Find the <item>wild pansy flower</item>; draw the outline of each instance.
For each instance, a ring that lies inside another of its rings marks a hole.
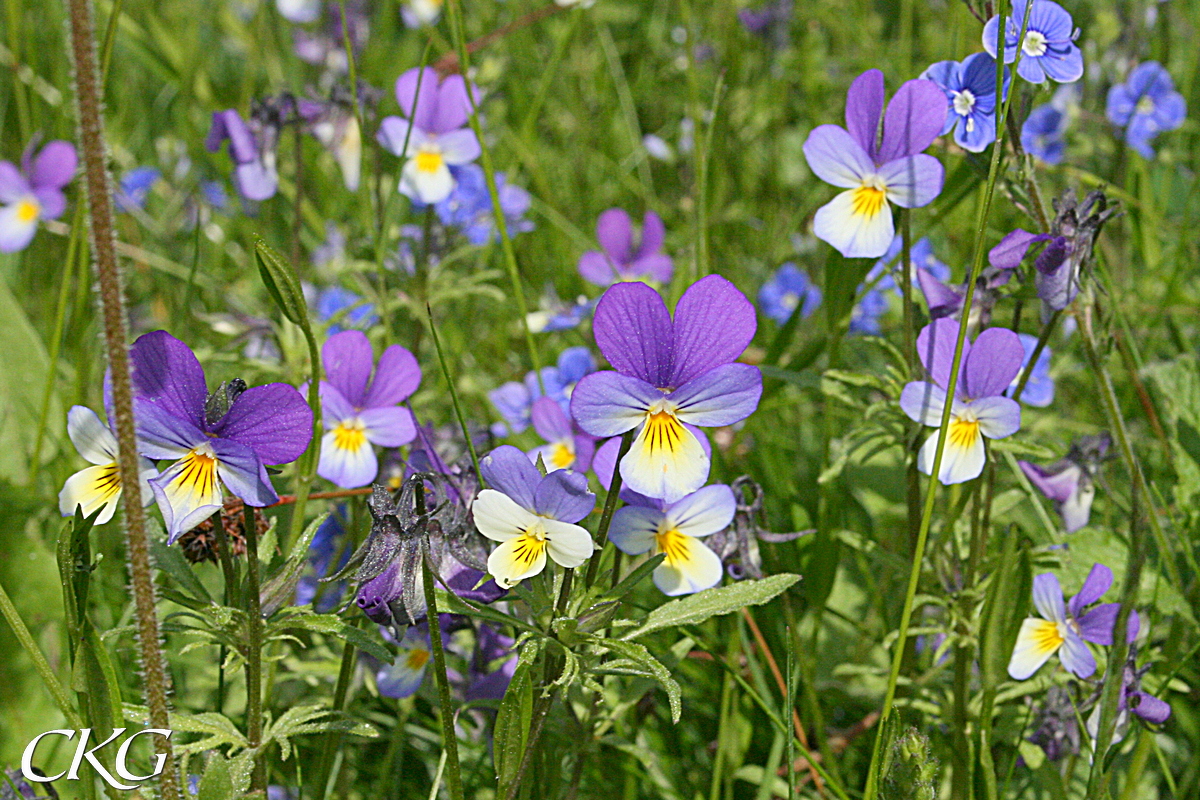
[[[994,58],[986,53],[975,53],[961,62],[951,61],[938,62],[927,68],[921,77],[933,81],[944,91],[947,101],[946,119],[941,134],[945,135],[953,129],[955,142],[968,152],[981,152],[995,140],[996,82],[996,63]],[[1010,79],[1008,67],[1004,69],[1002,102],[1007,95]]]
[[[351,192],[357,191],[361,177],[362,139],[360,127],[353,106],[353,98],[345,96],[346,92],[338,87],[328,101],[302,99],[297,102],[297,115],[307,131],[331,153],[341,172],[346,189]]]
[[[1009,675],[1015,680],[1024,680],[1030,677],[1057,651],[1065,668],[1077,677],[1083,679],[1090,677],[1096,670],[1096,662],[1086,643],[1108,646],[1113,643],[1113,629],[1120,603],[1105,603],[1084,611],[1105,594],[1113,582],[1113,572],[1104,564],[1094,564],[1079,592],[1064,606],[1062,589],[1056,576],[1051,573],[1040,574],[1033,579],[1033,604],[1042,618],[1028,618],[1023,621],[1008,668]],[[1128,636],[1131,640],[1137,634],[1138,622],[1137,612],[1130,612]]]
[[[1118,705],[1119,715],[1117,724],[1119,729],[1123,728],[1128,719],[1127,713],[1131,711],[1148,723],[1159,725],[1165,723],[1171,714],[1171,708],[1167,702],[1143,690],[1141,685],[1142,679],[1152,666],[1148,663],[1140,668],[1136,666],[1136,648],[1131,648],[1124,670],[1122,687]],[[1089,732],[1094,738],[1095,732],[1089,719]]]
[[[802,318],[808,318],[821,303],[822,294],[816,283],[810,280],[808,275],[790,261],[782,265],[760,289],[758,296],[758,303],[763,313],[781,325],[788,321],[797,307],[801,307]]]
[[[762,378],[758,367],[734,362],[752,340],[757,326],[753,306],[731,282],[718,275],[710,275],[693,284],[680,298],[672,319],[660,294],[644,283],[621,283],[608,288],[597,307],[593,328],[596,343],[614,370],[583,377],[571,397],[571,415],[585,432],[598,437],[614,437],[636,428],[637,435],[619,467],[622,478],[634,492],[673,503],[703,486],[711,464],[695,434],[684,423],[705,427],[728,426],[745,418],[756,409],[762,392]]]
[[[762,510],[764,495],[762,487],[748,476],[743,475],[734,480],[730,486],[737,504],[732,523],[707,539],[706,544],[720,559],[725,566],[726,573],[735,580],[763,578],[762,561],[759,545],[759,541],[778,544],[792,541],[815,531],[774,532],[764,529],[759,520]]]
[[[380,143],[392,153],[406,159],[398,188],[406,196],[421,203],[434,204],[447,198],[456,185],[449,166],[468,164],[480,155],[481,149],[473,131],[466,126],[469,118],[470,108],[465,81],[461,75],[451,75],[441,80],[434,69],[426,67],[410,69],[398,78],[395,85],[395,94],[403,117],[390,116],[383,119],[377,136]]]
[[[387,627],[380,627],[380,633],[384,638],[397,644],[397,653],[392,664],[381,664],[375,672],[376,685],[381,696],[400,699],[414,695],[423,682],[427,666],[432,654],[428,620],[408,628],[398,643]],[[448,632],[448,615],[438,615],[444,638]]]
[[[1107,431],[1097,435],[1082,437],[1073,443],[1067,455],[1045,468],[1026,461],[1017,461],[1021,468],[1032,484],[1054,503],[1068,534],[1088,525],[1090,510],[1095,494],[1094,482],[1112,441]]]
[[[112,518],[120,501],[122,490],[118,465],[118,445],[114,433],[102,423],[95,411],[83,406],[73,406],[68,413],[67,432],[76,449],[83,458],[92,464],[68,478],[59,494],[60,513],[64,516],[74,515],[77,506],[81,507],[85,518],[102,508],[95,524],[103,524]],[[148,505],[155,499],[147,480],[157,475],[154,465],[145,458],[139,458],[140,465],[139,482],[143,505]]]
[[[1059,83],[1072,83],[1082,78],[1084,69],[1082,53],[1074,43],[1080,32],[1074,27],[1071,15],[1058,4],[1049,0],[1026,0],[1024,13],[1006,16],[1004,63],[1009,65],[1018,59],[1018,42],[1023,28],[1026,32],[1020,42],[1020,59],[1017,65],[1017,75],[1032,83],[1044,83],[1047,78]],[[994,59],[998,53],[999,15],[992,17],[983,28],[983,47]]]
[[[988,328],[973,341],[964,338],[961,366],[956,387],[948,387],[960,324],[950,319],[939,319],[924,328],[916,339],[919,357],[934,382],[914,381],[904,387],[900,400],[901,409],[914,421],[937,428],[940,424],[947,397],[951,397],[951,415],[938,480],[947,485],[972,480],[981,473],[986,459],[983,437],[1001,439],[1016,433],[1020,426],[1020,406],[1003,395],[1022,364],[1022,347],[1016,334],[1005,328]],[[940,432],[934,431],[920,450],[917,463],[922,474],[931,474]]]
[[[495,449],[481,460],[480,467],[484,479],[492,488],[482,490],[472,504],[475,525],[484,536],[501,544],[493,550],[487,561],[488,571],[500,587],[509,588],[544,571],[547,556],[565,569],[578,567],[593,553],[594,547],[591,533],[576,524],[594,509],[595,497],[587,488],[587,479],[582,473],[560,470],[542,476],[524,453],[514,447],[505,445]]]
[[[533,402],[531,414],[534,430],[548,443],[527,452],[534,464],[540,455],[547,470],[569,469],[584,472],[589,468],[595,448],[595,439],[578,429],[563,410],[558,402],[551,398],[543,396]]]
[[[1186,102],[1183,96],[1175,90],[1170,74],[1156,61],[1148,61],[1140,64],[1131,71],[1125,82],[1111,87],[1107,96],[1106,117],[1116,126],[1125,128],[1125,138],[1129,145],[1145,158],[1152,159],[1156,155],[1149,142],[1161,132],[1173,130],[1182,125],[1186,117]]]
[[[17,252],[27,247],[36,232],[38,220],[58,218],[66,208],[66,198],[62,190],[73,178],[77,163],[75,147],[64,140],[49,141],[34,157],[32,144],[24,153],[20,170],[9,161],[0,161],[0,252]]]
[[[240,379],[224,384],[213,394],[207,394],[203,369],[189,346],[162,330],[140,336],[131,347],[130,357],[135,395],[135,411],[142,454],[153,459],[175,459],[174,463],[150,482],[165,521],[170,543],[223,506],[223,486],[250,506],[263,507],[279,501],[265,466],[290,463],[307,449],[312,435],[312,412],[296,388],[279,382],[248,389]]]
[[[931,202],[942,190],[944,167],[932,156],[922,153],[941,132],[945,117],[943,91],[930,80],[911,80],[900,86],[884,114],[884,73],[874,68],[857,77],[846,96],[846,129],[830,124],[818,126],[809,135],[802,149],[811,170],[823,181],[846,190],[816,212],[813,233],[848,258],[883,256],[895,236],[890,203],[906,208],[921,207]],[[880,118],[884,117],[882,140],[878,138]]]
[[[700,539],[725,529],[732,521],[737,505],[730,486],[717,484],[704,487],[670,504],[647,498],[639,498],[632,504],[619,509],[613,517],[609,533],[610,541],[622,552],[631,555],[664,553],[666,558],[653,572],[654,583],[665,595],[672,596],[694,593],[714,586],[720,582],[724,571],[720,557],[705,545]]]
[[[229,153],[235,164],[234,182],[239,194],[251,201],[263,201],[273,197],[277,190],[278,180],[274,142],[274,137],[264,136],[260,126],[255,126],[259,130],[252,130],[235,109],[213,112],[212,125],[204,144],[210,152],[217,152],[225,140],[229,140]]]
[[[530,426],[533,401],[542,396],[542,385],[546,394],[560,404],[565,413],[569,413],[569,401],[576,384],[585,376],[596,370],[595,359],[586,347],[578,346],[565,349],[558,357],[556,366],[542,368],[540,386],[537,374],[531,371],[527,373],[523,382],[511,381],[488,393],[489,398],[501,415],[507,428],[495,431],[498,436],[521,433]]]
[[[114,199],[117,210],[123,212],[128,212],[134,209],[143,209],[150,191],[161,177],[160,171],[152,167],[138,167],[126,173],[121,179],[115,193]]]
[[[472,245],[482,245],[499,239],[491,199],[483,169],[475,164],[465,164],[451,169],[456,185],[447,197],[434,205],[439,219],[445,226],[458,228]],[[523,217],[532,204],[532,197],[521,187],[507,183],[504,173],[495,173],[496,191],[510,237],[534,229],[534,224]]]
[[[644,216],[640,241],[635,249],[633,225],[629,214],[621,208],[610,208],[599,215],[596,228],[596,235],[602,251],[587,251],[581,256],[577,269],[584,279],[599,286],[608,286],[616,282],[643,279],[663,284],[670,282],[673,271],[673,261],[662,250],[665,237],[665,227],[660,217],[653,211],[647,211]]]
[[[325,376],[320,385],[324,425],[328,431],[323,438],[317,474],[343,488],[355,488],[367,485],[378,473],[378,464],[373,446],[398,447],[412,441],[417,434],[411,411],[398,405],[415,391],[421,381],[421,371],[414,356],[399,344],[385,348],[376,367],[370,342],[362,331],[348,330],[329,337],[323,345],[322,354]]]
[[[407,28],[418,28],[425,25],[432,25],[436,23],[440,16],[444,0],[406,0],[401,7],[401,16]]]
[[[1033,407],[1047,407],[1053,402],[1055,391],[1055,384],[1050,372],[1051,351],[1048,346],[1043,347],[1036,363],[1031,366],[1030,360],[1037,345],[1038,337],[1022,332],[1019,336],[1024,352],[1024,360],[1021,368],[1009,388],[1008,395],[1013,393],[1025,372],[1029,372],[1029,377],[1019,400]]]

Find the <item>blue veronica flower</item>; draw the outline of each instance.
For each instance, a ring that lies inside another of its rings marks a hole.
[[[797,307],[801,307],[801,314],[803,318],[809,317],[821,303],[822,293],[814,282],[792,262],[787,262],[781,266],[761,288],[758,295],[759,306],[764,314],[782,325],[788,321]]]
[[[347,328],[364,330],[379,322],[379,317],[375,312],[372,304],[365,301],[356,294],[338,285],[332,285],[321,290],[316,299],[315,308],[318,318],[323,321],[337,320],[328,326],[328,334],[333,335]]]
[[[119,184],[115,199],[117,210],[123,212],[127,212],[135,208],[141,209],[145,207],[145,203],[150,191],[162,175],[158,169],[151,167],[138,167],[126,173],[122,178]]]
[[[435,204],[435,209],[439,219],[446,226],[458,228],[472,245],[481,245],[499,238],[495,225],[493,208],[483,169],[474,163],[452,167],[451,171],[456,181],[455,187],[445,199]],[[532,230],[535,226],[523,216],[531,206],[531,197],[523,188],[507,183],[504,173],[497,173],[495,177],[497,194],[510,236]]]
[[[901,297],[903,288],[893,273],[893,267],[900,255],[902,247],[902,238],[897,234],[885,254],[877,261],[864,280],[864,284],[873,286],[864,295],[853,311],[850,324],[851,332],[869,335],[877,335],[881,332],[880,319],[887,310],[888,301],[885,293],[889,291]],[[950,279],[950,268],[934,255],[931,242],[926,236],[913,243],[910,249],[910,272],[914,289],[918,286],[918,270],[923,269],[944,282]]]
[[[1024,12],[1006,17],[1004,63],[1010,64],[1019,59],[1016,73],[1027,82],[1044,83],[1047,78],[1059,83],[1071,83],[1081,79],[1084,71],[1082,52],[1074,43],[1079,34],[1069,13],[1058,4],[1049,0],[1027,0]],[[984,25],[983,44],[986,51],[994,58],[998,52],[999,15],[993,17]],[[1023,25],[1026,33],[1018,43]]]
[[[1065,151],[1065,133],[1068,127],[1069,117],[1065,110],[1059,109],[1052,102],[1032,109],[1021,130],[1021,144],[1024,149],[1046,164],[1056,165],[1062,162]]]
[[[224,187],[220,182],[211,180],[205,180],[200,182],[199,186],[200,192],[204,200],[216,210],[224,211],[229,208],[229,199]]]
[[[938,62],[927,68],[921,77],[933,81],[946,93],[948,103],[943,135],[953,130],[955,142],[969,152],[981,152],[996,139],[995,123],[996,93],[996,63],[994,58],[986,53],[975,53],[962,62],[948,61]],[[1010,70],[1005,67],[1003,83],[1003,96],[1006,97],[1011,79]]]
[[[880,317],[887,311],[888,301],[883,292],[876,286],[867,292],[853,310],[850,323],[849,330],[853,333],[864,335],[879,335],[881,331]]]
[[[1159,133],[1181,127],[1186,116],[1186,102],[1183,96],[1175,90],[1170,74],[1156,61],[1146,61],[1132,70],[1124,83],[1113,86],[1108,93],[1106,115],[1112,124],[1125,128],[1125,138],[1129,145],[1145,158],[1152,159],[1156,155],[1149,142]]]
[[[1047,345],[1042,351],[1037,361],[1033,366],[1029,378],[1019,401],[1035,407],[1047,407],[1052,403],[1055,393],[1055,383],[1050,374],[1051,351]],[[1011,396],[1025,371],[1030,369],[1029,362],[1038,341],[1038,337],[1020,332],[1019,336],[1024,352],[1024,359],[1021,369],[1011,383],[1006,394]]]
[[[509,381],[488,394],[489,398],[505,422],[492,427],[493,433],[500,437],[523,432],[530,426],[533,402],[543,395],[535,373],[531,371],[525,377],[523,382]],[[580,346],[566,349],[560,354],[556,366],[542,367],[542,384],[545,388],[545,395],[555,400],[569,417],[569,400],[575,385],[582,377],[595,371],[597,367],[594,357],[586,347]]]

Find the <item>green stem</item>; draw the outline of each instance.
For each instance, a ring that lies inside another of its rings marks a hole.
[[[356,647],[348,642],[344,646],[337,680],[331,706],[333,711],[340,711],[344,708],[351,679],[353,675],[356,658]],[[333,767],[342,738],[341,734],[335,731],[326,735],[321,757],[319,774],[322,800],[328,797],[334,777]]]
[[[480,162],[484,171],[496,226],[501,239],[502,248],[532,366],[542,393],[546,393],[541,372],[541,363],[528,321],[528,311],[515,254],[496,186],[495,173],[479,120],[477,106],[471,81],[467,78],[464,82],[470,106],[470,123],[481,149]],[[464,77],[469,76],[469,60],[460,5],[461,0],[451,0],[447,3],[448,13],[458,51],[459,70]]]
[[[623,436],[614,465],[613,473],[597,533],[597,542],[594,554],[590,560],[585,580],[585,585],[590,588],[594,583],[599,567],[601,552],[606,545],[608,533],[612,518],[615,512],[622,483],[619,466],[622,460],[630,449],[636,429],[626,432]]]
[[[301,328],[308,345],[311,375],[308,387],[308,403],[313,415],[313,432],[309,446],[297,464],[296,487],[295,501],[288,533],[286,540],[282,543],[284,552],[290,552],[291,544],[301,535],[304,525],[306,503],[309,498],[311,486],[319,462],[323,427],[319,387],[322,377],[322,365],[320,351],[309,326],[305,325]]]
[[[443,740],[443,749],[447,757],[447,785],[451,800],[464,800],[460,769],[457,740],[454,724],[454,713],[446,667],[445,655],[437,609],[434,580],[427,549],[427,544],[423,543],[422,564],[422,577],[427,610],[427,624],[429,631],[435,679],[437,684]]]
[[[17,639],[31,660],[43,683],[68,722],[75,729],[83,728],[83,724],[73,707],[65,690],[16,609],[4,587],[0,584],[0,611],[12,629]]]
[[[248,636],[246,660],[247,702],[247,739],[250,748],[257,748],[262,744],[263,721],[262,666],[263,630],[260,600],[260,567],[258,553],[257,522],[254,507],[247,504],[243,506],[243,522],[246,545],[247,567],[246,607]],[[262,753],[257,753],[252,779],[252,790],[266,790],[266,778],[265,761]]]

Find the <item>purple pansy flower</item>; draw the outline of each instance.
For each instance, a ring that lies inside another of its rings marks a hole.
[[[1068,534],[1088,525],[1090,510],[1095,494],[1094,484],[1096,475],[1111,444],[1111,436],[1105,432],[1098,435],[1082,437],[1074,443],[1065,457],[1045,468],[1026,461],[1017,462],[1032,484],[1054,503]]]
[[[987,453],[982,438],[1000,439],[1011,435],[1020,429],[1020,406],[1003,395],[1022,364],[1022,347],[1016,334],[1004,328],[990,328],[982,332],[973,343],[965,339],[957,384],[953,390],[948,386],[960,324],[950,319],[939,319],[928,325],[918,334],[917,345],[920,359],[934,382],[914,381],[905,386],[900,399],[901,409],[914,421],[934,427],[939,427],[948,394],[952,397],[950,423],[938,479],[946,485],[972,480],[982,472]],[[931,474],[939,437],[936,430],[922,447],[918,456],[918,468],[926,475]]]
[[[235,109],[213,112],[212,126],[205,142],[206,147],[211,153],[219,150],[223,142],[228,138],[230,155],[235,164],[234,182],[240,194],[248,200],[261,201],[271,198],[277,192],[278,180],[274,147],[268,145],[267,137],[252,132]]]
[[[1019,337],[1024,351],[1024,360],[1021,368],[1009,388],[1008,394],[1014,392],[1024,372],[1029,370],[1030,374],[1019,401],[1035,407],[1047,407],[1053,402],[1055,391],[1055,384],[1050,372],[1051,351],[1048,346],[1044,347],[1035,364],[1031,367],[1029,363],[1038,342],[1038,337],[1028,334],[1020,333]]]
[[[1018,58],[1018,40],[1024,26],[1025,34],[1020,43],[1020,57],[1016,73],[1030,83],[1044,83],[1047,78],[1059,83],[1072,83],[1082,77],[1084,69],[1082,53],[1074,42],[1079,34],[1068,12],[1052,0],[1026,0],[1024,17],[1015,13],[1006,19],[1004,63],[1011,64]],[[983,29],[983,45],[988,54],[995,58],[998,51],[999,15],[991,17]]]
[[[579,273],[588,281],[599,286],[608,286],[618,281],[639,280],[644,279],[662,284],[670,282],[673,271],[672,259],[662,251],[665,235],[665,227],[660,217],[653,211],[647,211],[644,217],[640,242],[635,249],[632,219],[622,208],[610,208],[600,214],[596,228],[597,237],[602,251],[587,251],[582,255],[578,264]]]
[[[527,452],[534,464],[540,455],[547,470],[569,469],[584,472],[590,467],[596,439],[579,430],[555,399],[543,396],[533,402],[531,416],[534,429],[548,443]]]
[[[347,330],[329,337],[321,350],[325,376],[320,386],[324,425],[328,431],[323,438],[317,474],[344,488],[356,488],[369,484],[378,472],[378,462],[372,445],[397,447],[411,442],[417,433],[411,411],[398,405],[410,396],[420,383],[421,371],[414,356],[402,346],[393,345],[384,350],[372,378],[373,354],[369,340],[361,331]]]
[[[920,76],[936,83],[945,93],[948,105],[942,135],[954,130],[954,141],[969,152],[981,152],[995,140],[996,82],[996,63],[994,58],[986,53],[975,53],[961,62],[943,61],[932,65]],[[1007,95],[1011,74],[1006,66],[1004,73],[1002,102]]]
[[[406,159],[398,188],[401,193],[418,202],[428,204],[437,203],[447,198],[455,186],[455,179],[448,166],[468,164],[479,156],[481,149],[473,131],[466,126],[470,115],[470,105],[465,82],[461,75],[451,75],[441,80],[434,69],[427,67],[410,69],[398,78],[395,85],[395,93],[403,117],[389,116],[382,120],[377,137],[380,143],[392,153]]]
[[[56,219],[66,209],[66,198],[62,190],[72,179],[77,165],[77,158],[74,146],[64,140],[49,141],[34,157],[32,145],[24,153],[20,170],[9,161],[0,161],[0,252],[10,253],[24,249],[32,241],[39,219]]]
[[[1096,662],[1086,642],[1107,646],[1113,643],[1113,629],[1120,603],[1106,603],[1084,610],[1100,599],[1113,583],[1113,572],[1104,564],[1094,564],[1079,592],[1065,606],[1058,578],[1050,573],[1039,574],[1033,580],[1033,597],[1035,606],[1041,617],[1024,619],[1007,671],[1014,680],[1025,680],[1031,676],[1057,651],[1064,667],[1078,678],[1088,678],[1095,672]],[[1127,635],[1131,641],[1136,635],[1139,623],[1137,612],[1130,612]]]
[[[660,294],[643,283],[620,283],[608,289],[598,304],[593,327],[597,344],[614,370],[588,375],[577,385],[571,399],[571,415],[585,432],[605,439],[637,428],[637,435],[619,467],[622,478],[636,493],[673,502],[702,487],[708,476],[710,461],[685,423],[706,427],[732,425],[756,410],[762,391],[762,376],[757,366],[733,363],[751,341],[757,328],[753,306],[733,284],[719,275],[709,275],[691,286],[679,300],[673,321]]]
[[[1165,723],[1171,714],[1171,708],[1167,702],[1143,690],[1141,686],[1142,678],[1150,668],[1149,664],[1140,668],[1136,667],[1136,649],[1132,647],[1124,669],[1122,688],[1118,706],[1119,714],[1117,725],[1118,730],[1123,729],[1128,721],[1127,711],[1131,710],[1148,723],[1159,725]],[[1095,723],[1089,718],[1089,732],[1094,738],[1099,720],[1096,713]],[[1137,630],[1136,615],[1131,618],[1131,629]]]
[[[877,258],[885,253],[895,234],[889,202],[904,208],[921,207],[931,202],[942,190],[944,169],[933,156],[921,153],[940,134],[944,121],[945,95],[932,80],[911,80],[900,86],[884,114],[884,80],[882,71],[871,69],[859,76],[849,89],[846,106],[846,128],[828,124],[815,128],[802,146],[809,166],[821,180],[846,190],[816,212],[813,234],[830,244],[847,258],[858,257]],[[878,138],[880,118],[884,117],[882,140]]]
[[[608,537],[618,549],[630,555],[665,553],[665,560],[653,571],[654,584],[667,596],[676,596],[700,591],[719,584],[724,571],[720,557],[699,540],[725,529],[732,523],[737,504],[732,491],[728,485],[717,484],[704,487],[672,503],[638,497],[633,503],[618,510],[613,517]]]
[[[1125,83],[1111,86],[1107,98],[1106,117],[1115,125],[1125,128],[1125,137],[1130,146],[1147,159],[1154,159],[1155,153],[1149,142],[1159,133],[1176,129],[1182,125],[1186,116],[1186,102],[1183,96],[1175,90],[1171,76],[1158,62],[1148,61],[1140,64],[1131,71]]]
[[[312,412],[294,387],[278,382],[248,389],[241,380],[222,385],[212,396],[207,394],[203,368],[188,346],[163,330],[141,335],[131,348],[130,356],[135,396],[135,412],[142,454],[153,459],[172,459],[176,461],[150,483],[165,520],[170,543],[223,506],[222,484],[248,505],[262,507],[279,501],[265,466],[288,463],[299,457],[309,445],[312,433]]]
[[[800,306],[802,318],[808,318],[821,303],[822,294],[818,286],[801,270],[793,262],[787,262],[781,266],[760,289],[758,296],[759,305],[763,313],[781,325],[785,324],[790,318],[795,310]]]
[[[562,567],[577,568],[593,553],[594,545],[590,533],[576,523],[585,518],[594,508],[596,496],[587,490],[587,479],[582,473],[560,470],[542,476],[524,453],[514,447],[505,445],[495,449],[480,461],[482,476],[491,488],[482,490],[471,505],[476,527],[485,537],[501,543],[490,555],[487,562],[489,572],[501,588],[511,588],[521,581],[539,574],[545,567],[547,555]]]
[[[78,506],[86,517],[100,509],[95,524],[104,524],[112,518],[119,504],[123,487],[120,479],[118,463],[118,443],[113,429],[103,423],[92,409],[82,406],[72,406],[67,417],[67,433],[80,455],[93,465],[75,473],[67,479],[59,495],[59,509],[62,516],[73,516]],[[139,483],[143,505],[148,505],[155,499],[148,481],[157,475],[154,465],[144,457],[140,457]],[[112,415],[110,390],[106,383],[105,404],[111,422]]]

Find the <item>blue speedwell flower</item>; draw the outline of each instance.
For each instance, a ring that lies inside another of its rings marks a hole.
[[[1059,83],[1071,83],[1080,79],[1084,72],[1082,53],[1074,43],[1079,34],[1069,13],[1056,3],[1049,0],[1026,0],[1024,12],[1006,16],[1004,63],[1010,64],[1018,59],[1018,43],[1020,52],[1017,74],[1030,83],[1044,83],[1048,78]],[[998,51],[999,15],[989,19],[983,30],[983,46],[994,59]],[[1026,32],[1021,40],[1022,28]]]
[[[809,317],[821,303],[822,293],[814,282],[792,262],[787,262],[781,266],[761,288],[758,295],[759,306],[763,313],[781,325],[785,324],[790,318],[795,310],[799,307],[803,318]]]
[[[1149,142],[1159,133],[1181,127],[1186,116],[1186,100],[1174,87],[1170,74],[1157,62],[1147,61],[1132,69],[1125,83],[1116,85],[1110,89],[1107,99],[1106,115],[1112,124],[1125,128],[1125,138],[1129,145],[1145,158],[1152,159],[1156,155]]]
[[[1046,164],[1055,165],[1061,163],[1065,150],[1065,133],[1070,119],[1066,112],[1055,107],[1051,102],[1037,107],[1032,110],[1021,129],[1021,144],[1024,149]]]
[[[935,83],[945,92],[947,99],[947,113],[942,135],[954,131],[955,142],[969,152],[981,152],[996,139],[995,120],[996,98],[996,63],[994,58],[986,53],[975,53],[962,62],[942,61],[932,65],[920,76]],[[1006,66],[1003,81],[1003,93],[1006,98],[1011,77]]]

